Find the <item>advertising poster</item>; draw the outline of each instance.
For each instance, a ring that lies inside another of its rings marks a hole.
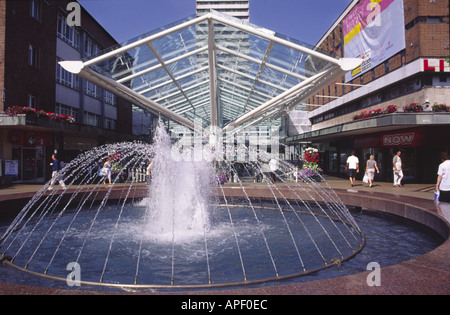
[[[18,175],[18,160],[5,160],[5,176],[13,177],[17,177]]]
[[[344,49],[344,54],[346,58],[362,58],[363,62],[361,66],[346,75],[347,82],[379,65],[397,53],[405,48],[405,33],[404,10],[403,0],[362,0],[347,16],[343,21]]]

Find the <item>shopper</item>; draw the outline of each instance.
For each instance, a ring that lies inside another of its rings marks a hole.
[[[394,181],[393,186],[396,187],[402,187],[402,186],[401,182],[404,175],[403,174],[402,168],[401,151],[398,151],[396,155],[394,156],[393,161],[393,165]]]
[[[62,162],[60,162],[56,154],[52,154],[52,163],[50,163],[50,164],[52,168],[52,178],[48,190],[52,190],[54,185],[57,180],[61,186],[64,190],[67,189],[63,179],[63,174],[60,173],[61,167]]]
[[[352,155],[348,157],[346,164],[346,170],[348,174],[349,179],[352,187],[355,185],[356,179],[356,174],[359,173],[359,159],[355,156],[355,152],[354,151],[350,154]]]
[[[376,171],[379,175],[380,172],[378,168],[377,163],[375,160],[375,156],[374,155],[370,155],[370,159],[366,162],[366,170],[365,172],[368,178],[369,186],[370,189],[373,185],[375,173]]]
[[[439,166],[438,173],[438,177],[436,187],[436,191],[439,191],[439,201],[442,202],[450,203],[450,158],[449,154],[445,152],[446,153],[441,153],[441,156],[442,162]]]

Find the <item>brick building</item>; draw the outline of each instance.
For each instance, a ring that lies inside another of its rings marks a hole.
[[[59,66],[58,61],[72,59],[82,59],[118,44],[111,36],[85,9],[80,6],[81,26],[69,26],[66,20],[71,8],[67,9],[67,5],[75,1],[41,0],[10,1],[0,0],[0,113],[13,106],[23,107],[46,112],[52,115],[21,114],[14,116],[0,114],[0,157],[2,164],[1,181],[40,182],[48,179],[50,172],[48,164],[52,153],[57,152],[64,160],[69,161],[82,151],[109,142],[132,139],[132,107],[130,103],[66,71]],[[58,115],[74,116],[75,123],[60,122],[49,118]]]
[[[365,169],[365,159],[373,153],[383,169],[377,179],[390,181],[392,177],[392,157],[395,150],[402,150],[405,164],[405,179],[414,182],[435,182],[439,151],[450,150],[450,113],[440,113],[433,111],[433,104],[450,104],[450,64],[446,59],[450,53],[449,14],[449,0],[398,0],[380,1],[354,0],[317,43],[318,48],[340,57],[360,57],[372,64],[348,74],[339,81],[322,89],[316,96],[309,98],[303,105],[308,109],[307,113],[296,111],[290,113],[285,122],[286,132],[287,155],[291,158],[301,155],[303,146],[312,144],[321,150],[322,166],[328,174],[345,177],[345,161],[350,152],[355,149]],[[369,38],[378,28],[384,31],[375,38],[381,42],[373,50],[359,51],[360,55],[351,55],[355,50],[348,48],[355,37],[361,34]],[[408,113],[404,106],[418,103],[424,111],[419,113]],[[398,112],[377,116],[373,115],[391,105],[395,105]],[[360,17],[367,13],[367,23],[352,24],[356,16]],[[373,61],[380,54],[376,49],[384,52],[376,65]],[[412,137],[411,141],[399,141]],[[355,116],[364,117],[355,121]],[[398,141],[388,141],[394,138]]]

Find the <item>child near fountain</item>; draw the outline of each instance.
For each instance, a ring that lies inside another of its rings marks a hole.
[[[106,179],[108,179],[109,183],[110,186],[111,184],[111,170],[112,166],[111,163],[111,159],[112,158],[108,157],[106,162],[104,163],[103,168],[101,172],[103,174],[105,174],[103,183],[105,186],[106,182]]]

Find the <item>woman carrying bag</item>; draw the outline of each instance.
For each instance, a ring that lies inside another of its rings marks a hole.
[[[380,172],[378,168],[377,163],[375,160],[375,156],[373,155],[371,155],[369,160],[366,162],[365,180],[367,178],[367,180],[368,181],[364,180],[364,182],[369,183],[369,188],[373,187],[373,185],[375,173],[376,171],[379,175]]]

